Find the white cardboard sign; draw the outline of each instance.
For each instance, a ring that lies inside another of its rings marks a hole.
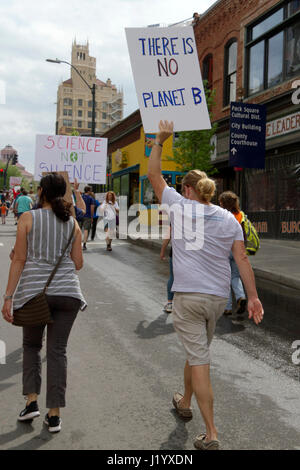
[[[158,27],[140,28],[125,28],[133,75],[145,133],[157,132],[159,120],[174,121],[174,131],[182,131],[206,129],[210,129],[211,125],[206,102],[193,28],[189,26],[178,28],[174,27],[162,28]]]
[[[107,139],[91,137],[58,135],[36,135],[35,169],[34,176],[38,182],[41,178],[43,172],[62,171],[67,171],[71,183],[76,178],[79,183],[106,184],[107,150]]]

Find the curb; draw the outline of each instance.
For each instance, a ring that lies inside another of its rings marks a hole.
[[[252,266],[256,278],[257,278],[269,281],[275,284],[280,284],[278,285],[284,286],[297,291],[300,291],[300,280],[279,274],[259,268]],[[137,239],[135,240],[128,237],[127,240],[134,245],[140,246],[149,249],[154,249],[160,252],[162,240],[149,240]]]

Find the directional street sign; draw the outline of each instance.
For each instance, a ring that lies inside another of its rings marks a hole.
[[[265,168],[265,151],[266,129],[266,109],[264,105],[260,105],[237,102],[231,102],[230,129],[230,149],[229,166],[244,168]]]

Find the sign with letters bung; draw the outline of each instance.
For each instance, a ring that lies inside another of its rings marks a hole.
[[[125,28],[126,35],[137,95],[145,133],[157,132],[159,120],[174,121],[174,131],[184,131],[206,129],[211,128],[199,63],[193,27],[168,28],[150,27],[148,28]]]
[[[62,171],[67,172],[71,183],[76,178],[79,183],[102,184],[106,184],[107,148],[107,139],[103,138],[92,137],[57,135],[36,135],[35,171],[34,174],[35,180],[40,180],[43,172]]]

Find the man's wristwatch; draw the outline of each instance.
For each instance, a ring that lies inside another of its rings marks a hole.
[[[162,149],[163,147],[163,146],[160,142],[156,141],[153,143],[161,147]]]

